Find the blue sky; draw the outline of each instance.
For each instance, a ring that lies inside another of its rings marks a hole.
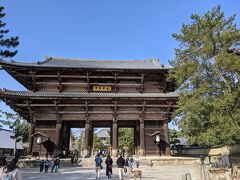
[[[51,56],[75,58],[96,59],[138,59],[159,58],[162,64],[168,64],[168,60],[174,58],[174,50],[179,44],[172,38],[171,34],[180,32],[182,23],[190,23],[190,15],[194,13],[201,14],[220,4],[227,17],[233,14],[237,14],[237,21],[239,27],[240,9],[240,0],[170,0],[166,1],[160,0],[73,0],[37,0],[26,0],[22,1],[16,0],[6,0],[0,2],[5,8],[6,16],[3,21],[7,23],[7,28],[10,29],[10,35],[17,35],[20,39],[20,44],[17,49],[18,53],[13,59],[17,61],[28,62],[34,62],[44,60],[45,56]],[[18,90],[25,90],[22,86],[4,72],[0,71],[0,88],[4,88]],[[0,108],[6,109],[5,104],[0,104]]]

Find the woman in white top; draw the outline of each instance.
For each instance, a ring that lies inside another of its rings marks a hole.
[[[5,157],[1,157],[0,160],[0,180],[2,180],[3,170],[6,165],[6,158]]]
[[[2,176],[0,180],[22,180],[22,175],[17,165],[18,159],[16,158],[14,158],[8,165],[3,168],[3,172]]]

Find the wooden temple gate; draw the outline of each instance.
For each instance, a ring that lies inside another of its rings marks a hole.
[[[175,92],[175,83],[167,78],[168,74],[169,68],[160,65],[158,61],[154,60],[138,61],[95,61],[64,59],[49,57],[44,62],[32,63],[25,63],[0,61],[0,66],[30,91],[18,91],[0,90],[0,98],[32,125],[29,131],[30,135],[39,132],[46,134],[49,139],[55,143],[55,152],[60,154],[64,151],[68,152],[69,148],[70,128],[85,128],[85,155],[90,157],[93,143],[93,127],[111,127],[111,139],[112,155],[116,157],[118,146],[118,128],[123,127],[134,127],[135,151],[138,155],[170,155],[168,131],[168,123],[174,110],[177,106],[177,100],[178,96]],[[29,136],[29,144],[28,153],[38,152],[38,146],[33,136]],[[156,143],[154,133],[161,132],[161,138],[160,144]]]

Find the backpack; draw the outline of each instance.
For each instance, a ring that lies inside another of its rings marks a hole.
[[[98,157],[94,160],[96,161],[96,166],[100,166],[101,164],[101,159],[102,158]]]
[[[45,166],[49,166],[49,161],[47,161],[49,160],[45,161]]]

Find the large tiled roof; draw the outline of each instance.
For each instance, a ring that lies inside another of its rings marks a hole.
[[[168,69],[171,67],[162,65],[161,66],[158,59],[140,60],[86,60],[61,58],[51,57],[47,57],[45,61],[34,63],[26,63],[11,61],[6,61],[0,60],[0,65],[13,65],[17,66],[34,67],[38,68],[41,67],[55,68],[59,68],[88,69],[113,69],[111,70],[117,69],[121,70],[122,69],[136,70],[140,69],[145,70],[153,70]]]
[[[0,140],[1,138],[0,145],[0,149],[14,149],[15,144],[15,140],[10,137],[11,136],[15,135],[14,134],[12,131],[8,130],[7,130],[0,128]],[[17,149],[23,149],[22,143],[21,141],[16,144]]]
[[[101,129],[100,131],[96,133],[97,136],[101,138],[105,138],[110,137],[109,133],[110,135],[110,130],[108,129]]]
[[[24,97],[41,98],[41,97],[49,99],[54,98],[176,98],[178,97],[177,93],[172,92],[170,93],[124,93],[97,93],[77,92],[60,92],[62,93],[54,92],[41,92],[21,91],[14,91],[4,90],[0,90],[0,98],[2,97],[11,96],[20,97]]]

